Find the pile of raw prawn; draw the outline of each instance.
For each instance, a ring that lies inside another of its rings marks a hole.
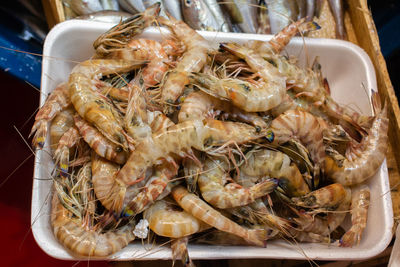
[[[280,238],[309,242],[335,243],[340,246],[358,245],[366,224],[370,193],[364,182],[376,173],[384,158],[387,147],[388,119],[376,93],[371,96],[376,115],[365,116],[338,104],[330,97],[328,84],[317,61],[310,68],[302,68],[280,53],[292,37],[310,24],[301,20],[293,23],[274,36],[269,42],[250,41],[245,44],[222,43],[219,50],[212,49],[210,43],[182,21],[158,16],[159,8],[157,4],[106,31],[94,43],[95,53],[92,58],[75,66],[66,82],[57,86],[40,109],[32,130],[34,147],[42,149],[49,131],[51,151],[56,165],[53,173],[54,189],[51,211],[51,223],[56,239],[75,254],[86,256],[107,256],[120,250],[136,238],[149,238],[148,227],[159,238],[171,238],[173,258],[181,258],[186,265],[190,262],[186,246],[190,239],[211,244],[264,246],[267,240]],[[172,34],[162,42],[137,38],[138,34],[154,23],[168,27]],[[341,223],[350,212],[353,226],[346,232],[339,228]]]

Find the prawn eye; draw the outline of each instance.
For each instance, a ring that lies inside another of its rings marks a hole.
[[[189,6],[192,4],[192,1],[190,0],[186,0],[185,3],[188,7]]]
[[[273,142],[274,140],[274,132],[270,130],[269,129],[266,135],[266,139],[270,142]]]

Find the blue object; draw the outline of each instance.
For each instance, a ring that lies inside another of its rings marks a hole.
[[[41,56],[36,56],[28,53],[32,53],[40,55],[42,54],[42,49],[25,41],[26,37],[23,33],[19,35],[4,25],[0,23],[0,68],[3,70],[20,79],[28,82],[38,88],[40,87],[41,72],[42,60]]]

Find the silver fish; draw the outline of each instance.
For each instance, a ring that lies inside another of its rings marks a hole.
[[[71,0],[71,7],[74,12],[79,15],[83,15],[88,14],[99,11],[103,10],[103,8],[101,4],[98,0]]]
[[[121,21],[129,18],[132,17],[132,14],[120,11],[108,10],[104,10],[102,11],[101,11],[76,17],[76,19],[82,19],[87,20],[104,22],[116,24],[120,23]]]
[[[142,1],[140,0],[118,0],[119,2],[119,3],[123,9],[133,14],[140,12],[142,12],[146,9]]]
[[[268,6],[270,20],[271,30],[271,34],[275,34],[279,32],[285,27],[289,24],[290,24],[291,12],[287,1],[283,0],[265,0]]]
[[[231,29],[230,24],[225,18],[222,12],[222,10],[220,6],[216,0],[205,0],[206,4],[209,8],[216,20],[219,26],[217,30],[219,31],[226,32],[231,32]]]
[[[296,19],[298,20],[302,18],[306,17],[307,13],[307,4],[306,0],[297,0],[298,11],[298,15]]]
[[[307,5],[306,20],[308,21],[312,21],[313,19],[316,6],[316,1],[314,0],[307,0]]]
[[[183,20],[181,9],[180,0],[163,0],[164,6],[167,12],[171,14],[174,17],[179,20]]]
[[[119,9],[118,1],[116,0],[100,0],[100,2],[103,8],[103,10],[113,10],[118,11]]]
[[[185,21],[188,25],[194,29],[199,30],[218,30],[218,24],[215,18],[212,14],[207,5],[201,0],[181,0],[182,13]]]
[[[336,25],[336,37],[342,39],[346,39],[346,35],[344,27],[344,16],[343,1],[341,0],[329,0],[329,4],[330,6],[335,19]]]
[[[234,0],[235,5],[236,4],[240,11],[243,17],[243,23],[238,24],[239,27],[243,32],[248,33],[256,33],[258,28],[257,15],[258,9],[257,4],[257,0],[247,0],[249,1],[241,0]]]

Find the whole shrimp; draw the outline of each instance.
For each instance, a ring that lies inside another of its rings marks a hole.
[[[270,128],[273,132],[275,136],[275,142],[279,144],[285,143],[291,139],[296,139],[309,150],[311,158],[318,167],[323,167],[325,158],[325,148],[323,142],[323,132],[324,128],[316,117],[307,112],[299,110],[288,110],[273,120]]]
[[[62,243],[66,248],[81,256],[94,257],[104,257],[120,251],[123,247],[127,246],[129,242],[133,241],[135,237],[132,232],[133,228],[132,224],[126,225],[116,230],[110,230],[102,234],[100,230],[91,229],[87,229],[84,222],[77,218],[72,217],[71,212],[66,209],[60,202],[57,194],[54,194],[52,199],[51,222],[54,234],[61,244]]]
[[[144,12],[136,14],[130,18],[123,21],[110,29],[98,37],[93,44],[93,46],[96,51],[95,57],[100,58],[114,51],[118,51],[120,49],[124,49],[130,41],[137,35],[143,32],[144,29],[149,26],[154,22],[160,11],[160,3],[156,3],[145,10]]]
[[[255,199],[259,198],[268,194],[274,190],[277,184],[277,180],[271,179],[265,180],[249,188],[246,188],[236,183],[229,183],[225,184],[225,181],[232,180],[226,172],[229,169],[224,159],[214,157],[206,160],[203,164],[203,170],[200,174],[198,180],[199,189],[203,198],[211,205],[220,209],[224,209],[229,208],[246,205],[255,201]]]
[[[246,162],[240,166],[240,173],[237,179],[240,184],[246,185],[253,180],[257,180],[261,177],[269,176],[278,179],[278,184],[284,191],[284,192],[290,196],[301,196],[310,192],[309,188],[298,168],[290,159],[287,155],[281,152],[265,149],[255,151],[251,151],[246,154]]]
[[[30,136],[34,135],[32,142],[33,146],[40,149],[43,148],[45,140],[47,135],[48,127],[48,123],[52,121],[61,111],[69,106],[71,102],[69,95],[69,89],[67,83],[61,83],[54,89],[48,97],[43,105],[39,110],[35,117],[35,121],[29,135]]]
[[[182,93],[184,89],[185,85],[189,83],[188,74],[192,72],[199,72],[205,64],[207,59],[207,53],[210,48],[210,46],[208,42],[194,30],[189,27],[186,23],[177,20],[171,16],[169,16],[169,20],[159,16],[158,21],[162,24],[168,26],[178,39],[182,41],[186,47],[186,49],[176,67],[169,72],[166,77],[161,86],[161,98],[162,104],[170,105],[175,103],[175,102]],[[172,112],[171,106],[167,106],[164,113],[168,114]]]
[[[93,189],[97,198],[106,209],[111,210],[113,209],[113,203],[109,199],[110,190],[111,190],[115,182],[116,175],[120,168],[118,164],[107,160],[101,157],[96,153],[92,152],[91,158],[92,166],[92,177]],[[147,181],[148,180],[144,179],[140,182],[136,184],[138,188],[131,187],[127,188],[125,193],[126,199],[131,199],[139,193],[141,187],[145,186]]]
[[[298,230],[301,231],[309,232],[325,236],[329,236],[344,220],[350,208],[352,199],[352,190],[349,188],[345,188],[346,194],[343,201],[339,205],[336,210],[330,211],[327,214],[325,218],[322,218],[311,214],[311,215],[306,212],[294,210],[298,217],[293,219],[296,223],[300,229]]]
[[[145,87],[150,87],[160,83],[165,73],[169,68],[170,59],[160,43],[156,41],[147,39],[135,39],[130,41],[125,48],[122,48],[110,54],[108,58],[116,59],[120,59],[128,61],[141,60],[146,60],[150,62],[143,68],[142,73],[143,80]]]
[[[214,120],[208,120],[200,121],[188,121],[174,125],[162,131],[155,133],[150,137],[145,139],[137,145],[135,151],[132,152],[127,162],[119,172],[109,195],[109,200],[114,202],[114,209],[119,212],[121,210],[124,197],[124,192],[129,185],[132,185],[143,179],[147,169],[159,162],[165,160],[175,164],[173,159],[170,154],[173,153],[181,157],[190,156],[193,154],[192,147],[198,150],[203,151],[207,150],[207,147],[216,146],[220,146],[230,142],[233,143],[240,143],[259,138],[261,135],[256,132],[253,127],[242,123],[225,122]]]
[[[260,131],[267,127],[267,123],[260,117],[255,114],[246,112],[235,107],[231,105],[228,101],[224,101],[200,91],[191,93],[186,97],[185,97],[179,112],[178,117],[179,122],[202,119],[208,117],[212,117],[214,112],[215,113],[220,111],[225,112],[223,116],[234,119],[244,122],[248,123],[254,126]]]
[[[276,106],[280,100],[276,100],[280,97],[280,92],[275,91],[276,86],[271,86],[271,84],[263,82],[256,84],[233,78],[228,78],[220,79],[212,75],[201,73],[191,73],[190,78],[195,81],[196,85],[200,86],[203,90],[226,100],[231,101],[234,105],[247,112],[258,112],[267,111]],[[275,95],[278,93],[277,98]]]
[[[221,231],[228,232],[241,237],[255,245],[265,247],[266,232],[261,229],[247,229],[239,225],[227,218],[207,204],[194,194],[188,192],[185,188],[181,186],[173,187],[172,195],[176,202],[187,212],[191,214],[195,217],[211,226],[216,228]]]
[[[143,216],[149,223],[149,228],[158,235],[168,237],[175,238],[179,238],[187,236],[204,230],[210,227],[205,223],[195,217],[189,213],[179,208],[179,206],[173,204],[168,201],[160,200],[157,201],[144,211]]]
[[[387,110],[385,107],[381,109],[379,97],[377,93],[375,92],[372,97],[372,103],[376,113],[372,126],[368,131],[368,135],[364,137],[360,144],[351,145],[346,152],[346,156],[343,162],[336,162],[332,157],[327,157],[326,166],[327,175],[334,181],[343,185],[348,186],[358,184],[364,182],[377,172],[385,157],[388,145],[388,128],[389,120],[387,117]]]
[[[250,68],[262,78],[262,90],[248,89],[243,85],[241,91],[237,90],[237,93],[242,92],[243,96],[249,95],[249,99],[257,102],[257,97],[263,97],[267,99],[268,105],[261,111],[266,111],[279,105],[285,96],[286,92],[286,80],[272,64],[262,58],[260,55],[249,48],[232,43],[225,44],[221,44],[220,48],[228,51],[246,61]],[[227,87],[234,86],[232,87],[239,86],[228,82]]]
[[[71,101],[79,115],[87,121],[92,124],[107,138],[112,142],[126,150],[128,149],[128,145],[117,111],[115,111],[113,106],[109,103],[98,93],[92,89],[99,75],[105,75],[117,72],[127,72],[141,66],[143,62],[126,62],[115,60],[87,60],[74,67],[69,78],[69,90]]]
[[[122,150],[119,146],[111,142],[100,133],[97,129],[93,127],[78,115],[74,116],[75,125],[78,129],[82,137],[91,148],[100,156],[117,163],[121,164],[125,163],[128,157],[127,151]]]
[[[363,230],[365,229],[367,222],[369,203],[370,205],[370,190],[368,186],[363,185],[353,189],[351,205],[351,217],[352,225],[350,229],[341,237],[340,242],[340,246],[345,247],[351,247],[360,243]]]
[[[317,190],[311,192],[303,196],[299,197],[291,198],[295,205],[300,206],[307,208],[312,208],[319,209],[317,208],[330,209],[336,209],[341,202],[345,199],[346,195],[346,191],[344,187],[339,183],[335,183],[321,188]]]

